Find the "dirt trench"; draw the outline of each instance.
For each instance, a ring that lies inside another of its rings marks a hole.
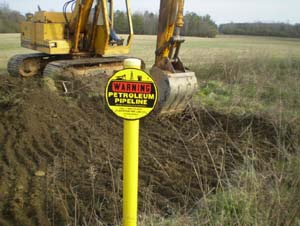
[[[100,225],[100,222],[107,225],[117,225],[121,220],[122,192],[122,121],[113,116],[107,109],[103,99],[91,92],[77,92],[67,95],[57,95],[44,87],[41,79],[23,79],[0,76],[0,226],[33,226]],[[275,126],[267,120],[255,116],[239,117],[232,115],[224,115],[206,110],[199,107],[194,107],[179,115],[162,118],[151,116],[141,121],[140,142],[139,205],[140,212],[169,216],[181,212],[189,213],[200,204],[204,193],[213,191],[225,177],[229,177],[231,172],[243,162],[246,155],[254,154],[266,160],[276,156],[277,131]]]

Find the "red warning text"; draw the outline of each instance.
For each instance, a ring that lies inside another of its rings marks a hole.
[[[115,81],[113,82],[112,83],[112,91],[115,92],[129,93],[133,93],[150,94],[152,91],[152,87],[150,83],[146,83],[130,82],[123,82]]]

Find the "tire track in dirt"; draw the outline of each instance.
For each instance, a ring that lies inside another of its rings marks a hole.
[[[0,183],[0,211],[4,213],[4,214],[8,214],[6,210],[9,204],[9,198],[8,200],[9,195],[9,191],[10,191],[12,186],[7,179],[9,176],[13,174],[12,170],[8,166],[8,160],[6,156],[6,152],[4,151],[5,141],[7,140],[8,136],[7,129],[4,124],[0,124],[1,131],[0,136],[2,137],[1,141],[0,150]],[[0,224],[5,226],[10,224],[5,220],[0,218]]]
[[[11,171],[10,180],[10,187],[7,194],[7,198],[12,201],[10,201],[5,208],[8,208],[4,211],[13,219],[13,221],[20,225],[28,226],[32,224],[31,220],[25,215],[23,209],[25,205],[27,205],[25,197],[26,192],[28,192],[28,182],[27,177],[28,179],[29,174],[28,170],[24,164],[24,161],[18,159],[18,155],[16,149],[17,149],[15,141],[19,138],[19,134],[15,128],[11,128],[7,127],[8,131],[12,131],[8,134],[8,138],[4,145],[4,150],[6,150],[6,159],[9,167]]]

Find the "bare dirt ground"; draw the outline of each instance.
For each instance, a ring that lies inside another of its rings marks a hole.
[[[32,226],[95,225],[100,222],[112,225],[118,224],[121,218],[122,192],[122,121],[116,118],[108,111],[102,98],[85,92],[79,92],[66,96],[51,92],[46,89],[40,79],[25,79],[13,78],[2,75],[0,81],[0,226]],[[231,172],[243,162],[243,156],[254,153],[269,162],[276,154],[277,130],[274,124],[265,119],[251,115],[242,118],[234,115],[224,115],[199,108],[190,108],[182,114],[165,118],[149,117],[141,121],[140,142],[139,207],[141,212],[167,216],[182,212],[190,212],[200,204],[204,193],[212,192],[224,178],[230,177]]]

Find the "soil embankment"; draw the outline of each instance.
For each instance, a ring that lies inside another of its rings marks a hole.
[[[28,226],[73,225],[75,221],[83,225],[96,225],[96,221],[113,224],[119,223],[121,216],[122,188],[122,121],[114,117],[107,109],[102,99],[88,92],[78,92],[68,95],[57,95],[44,88],[40,79],[22,79],[0,76],[0,226]],[[190,211],[201,203],[202,193],[212,191],[222,178],[229,177],[232,170],[243,161],[243,155],[254,153],[264,159],[276,154],[276,130],[272,124],[263,119],[252,116],[241,118],[231,115],[223,115],[199,109],[188,109],[184,114],[161,119],[151,116],[141,121],[140,153],[139,202],[140,211],[165,215],[171,215],[181,211]]]

